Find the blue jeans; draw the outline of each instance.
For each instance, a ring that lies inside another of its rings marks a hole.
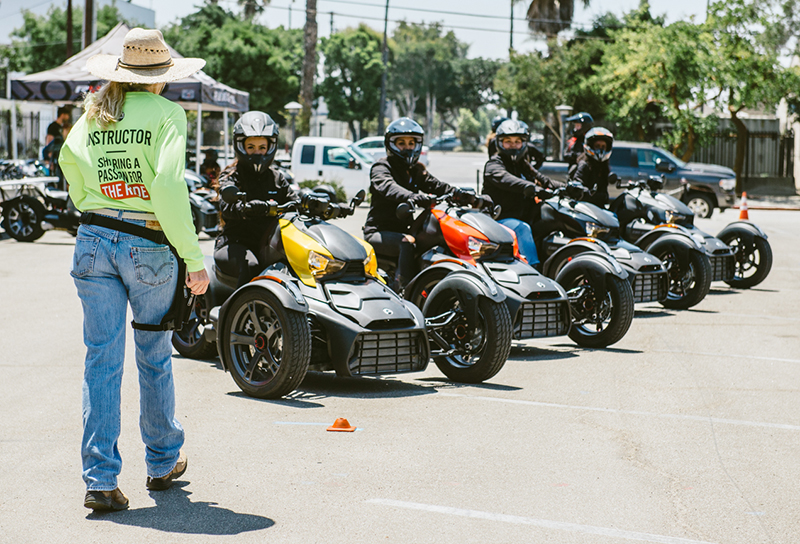
[[[127,307],[130,302],[134,321],[144,324],[158,324],[171,306],[177,280],[177,262],[168,247],[135,236],[96,226],[81,225],[78,230],[71,274],[74,280],[83,307],[84,323],[84,342],[87,348],[83,386],[83,434],[81,450],[84,480],[88,490],[107,491],[115,489],[122,462],[118,447],[120,431],[121,387],[125,349]],[[171,354],[171,331],[157,332],[134,330],[135,354],[139,377],[140,401],[140,431],[146,449],[145,458],[149,477],[162,477],[170,473],[176,464],[184,439],[184,430],[174,416],[175,401]],[[129,221],[144,226],[145,221]]]
[[[536,266],[539,262],[537,251],[532,233],[532,229],[528,223],[514,218],[505,218],[498,221],[515,232],[517,239],[520,253],[527,261],[532,266]]]

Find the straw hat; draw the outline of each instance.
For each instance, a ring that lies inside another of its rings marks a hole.
[[[122,56],[103,54],[94,55],[87,62],[86,67],[90,73],[106,81],[147,84],[172,82],[189,76],[200,70],[205,64],[205,60],[197,58],[179,58],[173,59],[160,31],[152,29],[133,28],[124,37]]]

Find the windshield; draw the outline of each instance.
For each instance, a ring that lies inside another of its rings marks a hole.
[[[680,159],[668,151],[662,148],[658,148],[660,152],[666,156],[669,160],[675,163],[678,167],[682,168],[686,168],[686,162]]]
[[[369,155],[360,150],[359,148],[351,144],[347,148],[351,153],[359,158],[368,165],[373,163],[374,159]]]

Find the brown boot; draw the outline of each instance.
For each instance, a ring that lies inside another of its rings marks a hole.
[[[87,491],[85,497],[84,506],[95,511],[117,511],[127,509],[129,505],[128,498],[121,492],[118,487],[112,491]]]
[[[178,478],[184,474],[188,465],[188,461],[186,456],[182,450],[179,454],[179,458],[175,466],[171,472],[165,476],[158,478],[147,477],[146,485],[147,489],[157,491],[166,490],[170,488],[174,479]]]

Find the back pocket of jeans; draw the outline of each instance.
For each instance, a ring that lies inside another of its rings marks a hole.
[[[136,273],[136,278],[138,282],[146,285],[155,286],[162,285],[170,281],[173,275],[173,261],[171,257],[171,253],[169,247],[163,246],[161,247],[132,247],[131,252]]]
[[[78,278],[87,276],[94,271],[94,264],[100,239],[96,237],[77,236],[73,258],[73,265],[71,275]]]

